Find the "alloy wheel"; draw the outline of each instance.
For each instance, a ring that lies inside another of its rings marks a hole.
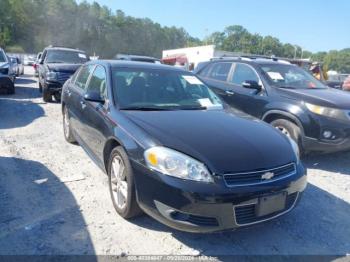
[[[291,134],[290,133],[285,127],[281,126],[276,126],[275,128],[277,129],[285,135],[290,138],[291,138]]]
[[[126,207],[127,203],[128,193],[128,184],[126,178],[125,171],[126,173],[125,165],[121,157],[117,155],[113,158],[111,168],[111,177],[110,182],[111,184],[112,194],[114,201],[118,208],[122,210]]]

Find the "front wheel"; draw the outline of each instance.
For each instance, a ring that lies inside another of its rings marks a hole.
[[[133,172],[127,155],[125,151],[122,147],[116,147],[111,153],[109,162],[108,166],[109,184],[109,188],[114,207],[119,215],[126,219],[129,219],[138,216],[141,212],[141,211],[136,201],[136,195]]]
[[[56,102],[60,103],[61,101],[61,94],[59,93],[54,93],[54,95],[53,95],[55,99]]]
[[[73,144],[76,143],[76,140],[73,134],[72,129],[70,122],[70,119],[68,110],[66,106],[65,106],[63,110],[63,126],[64,136],[66,141]]]
[[[290,121],[285,119],[278,119],[271,122],[271,125],[283,133],[283,134],[292,139],[296,142],[299,148],[299,150],[301,154],[304,153],[303,151],[301,133],[301,129],[297,125]]]
[[[45,88],[43,88],[43,98],[44,102],[49,103],[47,102],[52,102],[52,95],[50,91]]]

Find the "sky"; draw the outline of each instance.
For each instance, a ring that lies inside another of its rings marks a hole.
[[[183,27],[190,35],[202,39],[214,31],[223,31],[228,25],[241,25],[253,33],[258,33],[263,36],[270,35],[279,38],[282,42],[300,45],[303,49],[315,52],[322,51],[337,50],[350,47],[350,0],[344,0],[228,0],[96,0],[99,4],[108,6],[114,11],[119,9],[132,16],[142,18],[146,17],[165,26]]]

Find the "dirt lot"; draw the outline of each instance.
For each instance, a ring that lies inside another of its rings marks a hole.
[[[350,152],[326,156],[307,157],[304,161],[308,169],[310,183],[301,203],[293,212],[277,220],[251,228],[232,232],[202,235],[179,232],[168,228],[146,216],[128,222],[117,216],[112,206],[107,187],[107,178],[94,164],[79,146],[70,145],[64,141],[60,104],[44,104],[37,89],[36,79],[32,78],[30,68],[26,68],[27,75],[17,80],[17,93],[13,96],[0,95],[0,254],[103,254],[158,255],[181,254],[185,255],[272,254],[322,254],[343,255],[350,252]]]

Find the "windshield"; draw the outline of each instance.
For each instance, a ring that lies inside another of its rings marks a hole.
[[[0,53],[0,63],[2,63],[7,62],[5,56],[5,55],[1,50]]]
[[[61,50],[52,50],[48,52],[46,60],[46,63],[58,63],[77,64],[83,64],[88,61],[86,54],[78,52],[73,51]]]
[[[281,88],[302,89],[323,89],[327,88],[323,83],[316,79],[310,74],[306,71],[298,66],[288,65],[274,64],[276,65],[262,65],[262,69],[266,76],[268,80],[276,86]]]
[[[122,110],[186,110],[209,109],[222,109],[223,105],[219,98],[195,76],[186,72],[180,72],[164,70],[128,69],[114,68],[113,73],[114,91],[115,99],[119,104]]]

